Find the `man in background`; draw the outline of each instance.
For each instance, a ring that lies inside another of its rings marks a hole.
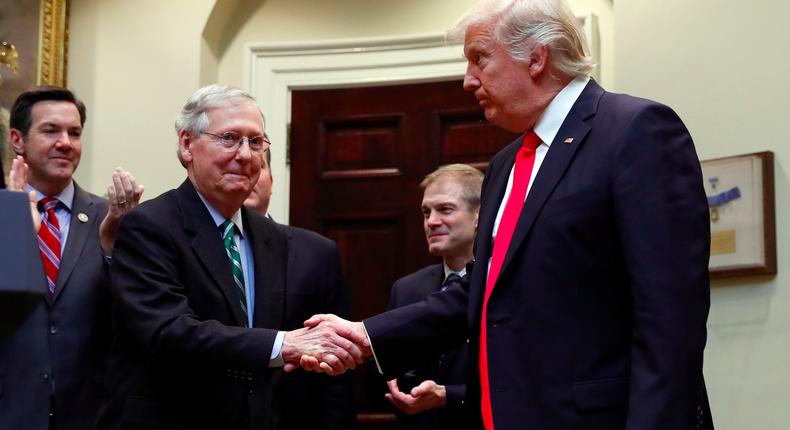
[[[285,312],[283,329],[290,330],[302,327],[304,320],[317,313],[335,313],[339,315],[348,315],[346,293],[339,253],[335,242],[314,232],[291,226],[279,224],[286,234],[288,251],[285,292]],[[302,371],[283,374],[274,387],[272,398],[277,406],[281,427],[289,429],[328,429],[343,430],[353,428],[355,424],[355,411],[351,375],[347,374],[333,378],[323,375]],[[244,204],[249,209],[271,219],[268,210],[272,193],[273,179],[270,163],[272,151],[268,150],[263,153],[260,177]]]
[[[137,205],[143,190],[129,173],[120,168],[115,170],[108,191],[109,201],[84,191],[73,178],[80,161],[82,146],[81,137],[86,118],[85,106],[70,90],[58,87],[39,87],[21,94],[12,107],[10,118],[10,142],[19,159],[14,162],[21,177],[15,178],[15,189],[23,188],[34,193],[42,223],[38,231],[38,242],[45,273],[44,298],[17,330],[0,342],[0,382],[4,393],[0,398],[0,428],[65,430],[90,428],[104,393],[104,379],[111,327],[108,264],[119,222],[126,212]]]
[[[174,125],[178,136],[177,157],[186,169],[187,179],[178,187],[140,205],[122,221],[111,269],[115,327],[108,371],[109,399],[100,410],[96,429],[158,428],[163,429],[277,429],[282,418],[274,389],[283,375],[283,366],[291,368],[300,355],[335,343],[343,346],[330,349],[321,357],[336,365],[355,367],[362,354],[352,343],[335,335],[331,325],[284,332],[289,307],[286,282],[287,238],[279,225],[242,206],[260,175],[263,156],[270,146],[264,135],[264,119],[253,98],[238,88],[216,84],[199,89],[188,99]],[[311,297],[318,302],[326,297]]]
[[[424,193],[422,204],[423,224],[430,255],[442,257],[442,263],[428,266],[395,281],[390,294],[390,308],[397,308],[421,301],[431,294],[443,291],[461,282],[462,278],[467,275],[466,265],[473,260],[473,246],[476,232],[483,175],[479,170],[463,163],[443,166],[426,176],[420,185]],[[388,381],[389,392],[386,396],[403,414],[398,414],[402,430],[454,429],[465,428],[461,411],[466,388],[467,342],[463,344],[445,352],[438,358],[420,366],[395,380]]]

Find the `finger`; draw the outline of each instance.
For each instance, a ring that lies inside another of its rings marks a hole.
[[[120,167],[116,170],[118,171],[124,193],[127,201],[132,201],[133,197],[135,186],[133,179],[128,171],[126,171]]]
[[[117,196],[113,184],[110,184],[107,189],[108,198],[109,204],[110,202],[111,207],[117,207],[118,205]]]
[[[144,191],[144,186],[142,185],[136,185],[136,186],[133,199],[133,206],[136,206],[139,202]]]
[[[321,356],[322,363],[325,363],[331,366],[334,371],[342,373],[347,369],[353,369],[356,364],[353,358],[348,354],[344,351],[340,350],[339,351],[326,353]]]
[[[351,360],[351,363],[345,367],[355,368],[357,364],[363,363],[365,358],[364,354],[360,348],[354,343],[345,338],[332,333],[331,341],[336,347],[340,349],[339,354],[344,361]],[[333,330],[334,326],[327,326],[327,329]]]
[[[343,373],[343,369],[336,369],[334,368],[329,364],[325,362],[321,362],[320,367],[324,373],[326,373],[331,376],[335,376]]]
[[[351,341],[355,344],[367,348],[370,346],[370,342],[365,332],[364,327],[361,322],[356,323],[354,322],[349,322],[346,324],[341,325],[335,330],[339,335]]]
[[[291,363],[286,363],[283,367],[284,372],[289,373],[299,368],[300,367],[295,364]]]
[[[117,197],[117,203],[120,207],[126,203],[126,196],[123,187],[122,178],[121,180],[120,173],[116,170],[112,176],[112,185],[114,188],[115,193]]]
[[[310,371],[319,372],[321,371],[319,360],[314,357],[306,355],[302,355],[300,359],[300,366],[306,370]]]
[[[387,382],[387,383],[390,393],[401,393],[401,392],[398,386],[397,381],[398,380],[394,379]]]
[[[314,315],[304,322],[305,327],[313,327],[319,324],[324,321],[328,321],[328,318],[329,314],[318,314]]]
[[[433,384],[433,381],[427,380],[417,386],[413,387],[410,393],[412,397],[419,397],[429,392]]]

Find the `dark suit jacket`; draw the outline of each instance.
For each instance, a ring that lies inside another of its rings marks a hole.
[[[271,383],[281,369],[270,369],[268,365],[277,329],[283,325],[285,301],[285,268],[287,255],[287,240],[283,231],[271,221],[242,208],[245,234],[250,240],[255,268],[255,304],[253,328],[241,328],[244,319],[232,278],[231,269],[218,229],[190,181],[186,180],[180,187],[142,204],[123,218],[115,247],[111,273],[112,279],[114,332],[108,372],[108,386],[112,396],[99,413],[96,429],[156,428],[161,429],[277,429],[278,416],[271,411]]]
[[[56,294],[53,300],[46,292],[43,300],[21,326],[6,339],[0,341],[0,429],[46,429],[49,424],[51,377],[55,377],[54,408],[57,430],[81,429],[90,428],[104,395],[103,383],[110,337],[110,301],[109,280],[101,249],[98,230],[108,208],[106,200],[86,192],[75,184],[75,190],[69,231],[56,284]],[[82,213],[88,216],[87,222],[82,222],[77,216]]]
[[[432,380],[446,387],[446,407],[429,410],[415,415],[398,414],[402,429],[423,430],[450,429],[455,430],[464,427],[464,418],[461,411],[466,389],[466,381],[468,344],[464,343],[445,352],[438,358],[425,363],[407,373],[407,377],[398,377],[400,390],[407,392],[409,388],[426,380]],[[444,268],[442,263],[428,266],[395,281],[391,290],[389,305],[391,309],[404,306],[421,301],[427,296],[440,290],[444,279]]]
[[[709,300],[708,264],[709,250],[709,220],[700,167],[691,138],[680,119],[670,108],[647,100],[606,92],[592,80],[573,106],[552,143],[527,198],[501,272],[488,304],[487,331],[492,407],[497,430],[521,428],[560,429],[677,429],[696,428],[699,406],[705,404],[702,368]],[[491,231],[521,139],[501,150],[490,162],[483,186],[475,259],[483,266],[473,271],[469,287],[430,296],[428,301],[372,318],[365,323],[380,365],[392,373],[409,367],[414,350],[434,351],[470,333],[470,372],[466,398],[479,421],[478,343],[487,264],[492,252]]]
[[[331,313],[348,317],[348,309],[339,253],[335,242],[316,233],[299,228],[282,225],[288,240],[288,259],[283,329],[288,330],[302,328],[305,320],[318,313]],[[274,385],[273,408],[279,416],[280,427],[284,429],[327,429],[344,430],[353,428],[356,419],[351,377],[351,373],[336,377],[299,370],[286,374],[281,372]]]

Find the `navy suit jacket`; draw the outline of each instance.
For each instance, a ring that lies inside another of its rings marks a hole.
[[[464,427],[464,418],[461,412],[465,394],[468,346],[466,341],[447,351],[437,358],[424,363],[407,373],[409,382],[402,376],[398,378],[399,388],[403,391],[408,392],[409,387],[427,380],[432,380],[446,388],[446,405],[442,408],[437,408],[414,415],[399,414],[400,428],[415,430],[459,429]],[[440,290],[444,280],[444,266],[440,264],[433,264],[396,280],[391,290],[389,305],[391,309],[404,306],[421,301],[427,296]]]
[[[68,237],[63,251],[54,300],[47,292],[32,313],[8,338],[0,340],[0,429],[46,429],[49,425],[50,406],[55,411],[55,428],[65,430],[90,428],[105,394],[103,383],[110,339],[110,289],[108,271],[100,246],[99,227],[108,210],[107,201],[85,191],[75,184],[75,189]],[[44,290],[47,281],[42,277],[40,281]],[[78,214],[87,215],[87,221],[82,221]],[[53,375],[55,379],[54,394],[51,387]],[[55,405],[50,405],[51,396]]]
[[[281,328],[287,330],[302,328],[305,320],[318,313],[332,313],[348,318],[348,305],[338,249],[335,242],[314,232],[295,227],[280,225],[287,235],[288,247],[288,256],[284,310],[284,322]],[[335,377],[300,370],[289,373],[279,373],[273,388],[273,408],[279,417],[279,427],[285,429],[322,429],[346,430],[354,427],[356,419],[351,373]]]
[[[528,195],[487,309],[487,345],[492,406],[496,430],[529,428],[552,429],[694,429],[701,418],[710,429],[709,414],[700,414],[706,404],[702,369],[709,301],[709,218],[699,162],[689,133],[672,109],[648,100],[606,92],[592,80],[576,101],[552,143]],[[478,357],[480,323],[487,265],[492,253],[491,233],[521,138],[493,157],[484,180],[475,256],[478,265],[468,286],[430,296],[426,301],[369,319],[365,323],[380,365],[392,374],[409,367],[413,350],[436,351],[467,336],[471,337],[467,403],[480,424]]]

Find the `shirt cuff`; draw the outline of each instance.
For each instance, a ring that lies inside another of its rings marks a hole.
[[[272,350],[269,363],[269,368],[281,367],[285,365],[282,355],[282,347],[284,339],[285,331],[279,331],[272,346]]]
[[[363,320],[363,329],[365,330],[365,334],[367,338],[368,342],[370,346],[374,361],[375,361],[378,372],[382,375],[384,375],[384,372],[383,372],[375,353],[375,351],[373,347],[372,342],[368,333],[365,325]]]

